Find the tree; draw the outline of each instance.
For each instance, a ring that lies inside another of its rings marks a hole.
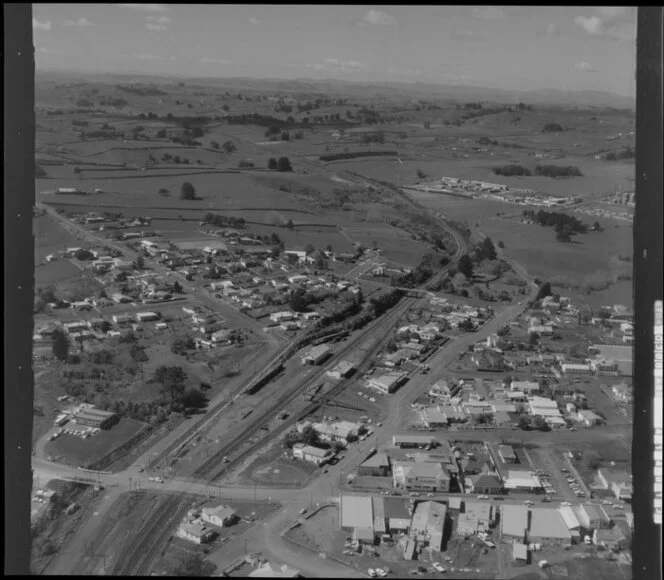
[[[497,331],[497,335],[502,337],[507,335],[510,333],[510,329],[509,326],[503,326]]]
[[[497,246],[498,244],[498,247],[502,249],[505,248],[505,245],[503,241],[498,241]]]
[[[538,344],[539,336],[540,335],[536,332],[530,332],[528,336],[528,343],[532,346],[534,346]]]
[[[52,334],[52,350],[53,354],[58,360],[63,361],[67,360],[69,352],[70,344],[65,332],[57,328]]]
[[[220,144],[216,141],[214,140],[210,142],[210,145],[213,149],[218,150],[220,149]]]
[[[307,244],[304,249],[307,255],[313,254],[315,251],[315,249],[313,245],[311,244]]]
[[[237,148],[233,141],[229,140],[225,142],[224,142],[223,146],[222,146],[225,152],[229,154],[235,152]]]
[[[292,230],[294,227],[294,225],[291,219],[289,219],[286,224],[286,226],[287,228]]]
[[[138,255],[133,265],[138,270],[143,270],[145,266],[144,259],[142,255]]]
[[[184,384],[187,378],[185,371],[180,366],[165,366],[161,365],[154,370],[153,380],[162,384],[164,399],[167,391],[169,392],[173,401],[180,397],[184,391]]]
[[[536,296],[535,300],[537,301],[541,300],[546,297],[552,295],[552,291],[550,282],[544,282],[540,287]]]
[[[176,280],[173,284],[172,287],[172,291],[175,293],[179,294],[183,294],[184,292],[182,285]]]
[[[459,260],[457,267],[458,271],[468,278],[471,278],[473,275],[473,264],[471,259],[468,254],[463,254]]]
[[[599,223],[598,221],[595,221],[592,227],[593,230],[598,231],[603,231],[603,229]]]
[[[527,416],[525,415],[520,415],[517,422],[518,427],[523,430],[530,430],[531,426],[530,427],[530,422]]]
[[[183,182],[180,189],[180,198],[184,200],[192,200],[196,199],[196,192],[194,186],[189,182]]]
[[[195,388],[190,388],[192,389],[187,390],[182,397],[181,401],[184,406],[188,408],[200,408],[204,406],[207,400],[204,394],[199,390]]]
[[[277,169],[277,160],[274,158],[269,158],[268,163],[268,169],[273,170],[273,171]]]
[[[183,557],[177,565],[173,567],[170,571],[173,576],[184,577],[200,577],[209,575],[209,571],[206,570],[206,563],[202,554],[189,552]]]
[[[292,172],[293,170],[290,161],[287,157],[280,157],[277,162],[276,170],[280,172]]]
[[[547,431],[551,429],[548,424],[544,418],[540,416],[534,416],[532,419],[532,429],[543,431]]]
[[[79,249],[74,255],[75,258],[80,261],[86,261],[93,260],[94,258],[94,254],[88,250],[84,249]]]
[[[305,291],[302,289],[296,289],[291,295],[289,301],[289,305],[292,310],[296,312],[305,312],[309,304],[305,297]]]
[[[417,175],[418,179],[424,179],[428,176],[420,169],[417,170]]]

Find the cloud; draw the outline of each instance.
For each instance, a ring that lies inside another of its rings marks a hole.
[[[32,23],[33,29],[38,30],[42,30],[47,31],[51,30],[52,25],[50,21],[40,22],[33,18]]]
[[[163,57],[148,53],[141,53],[134,55],[135,58],[145,60],[164,60],[164,57]]]
[[[62,22],[62,25],[68,27],[87,27],[94,26],[94,24],[83,17],[80,17],[76,20],[66,20]]]
[[[348,73],[356,71],[365,68],[365,64],[358,61],[345,61],[334,58],[325,58],[323,63],[309,64],[305,65],[305,68],[320,71],[334,71]]]
[[[169,24],[172,20],[172,19],[166,16],[162,15],[163,16],[157,16],[151,15],[146,17],[146,21],[152,22],[163,25]]]
[[[151,15],[146,17],[145,29],[157,32],[165,32],[169,31],[169,27],[166,25],[173,21],[172,19],[166,16],[157,16]]]
[[[387,70],[389,74],[405,75],[412,76],[418,76],[424,73],[422,71],[418,69],[406,69],[408,70],[392,69],[391,68]]]
[[[580,16],[574,19],[575,25],[582,27],[586,33],[592,36],[602,36],[604,33],[603,23],[601,19],[597,16],[593,16],[589,17]]]
[[[230,62],[231,61],[221,59],[217,59],[209,57],[202,57],[198,59],[200,63],[221,64],[229,64]]]
[[[454,31],[453,29],[452,35],[454,38],[468,40],[474,38],[476,38],[476,33],[470,30],[463,30],[465,29],[459,30],[455,29]]]
[[[260,21],[255,17],[251,17],[249,20],[250,23],[256,25],[257,23],[258,25]]]
[[[635,22],[634,17],[635,13],[633,7],[597,7],[595,15],[587,16],[579,16],[574,19],[574,23],[585,31],[589,36],[614,38],[619,40],[628,41],[635,41]]]
[[[164,4],[118,4],[119,7],[127,8],[138,11],[147,12],[165,12],[170,9],[168,5]]]
[[[585,72],[596,72],[595,68],[593,66],[586,62],[580,62],[575,65],[575,69]]]
[[[475,7],[473,10],[473,16],[476,18],[486,20],[496,20],[504,18],[505,14],[502,9],[494,6],[488,6],[486,7]]]
[[[380,25],[393,26],[397,25],[398,21],[392,16],[383,11],[379,10],[369,10],[364,16],[362,20],[365,24],[363,25],[369,24]]]
[[[347,68],[351,69],[364,68],[365,65],[363,63],[356,61],[342,61],[338,59],[334,58],[328,58],[324,60],[325,65],[329,65],[333,67]]]

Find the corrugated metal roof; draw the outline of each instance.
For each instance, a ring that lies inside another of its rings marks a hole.
[[[371,497],[367,496],[357,496],[343,495],[340,502],[341,508],[341,526],[351,528],[373,528],[373,509]]]

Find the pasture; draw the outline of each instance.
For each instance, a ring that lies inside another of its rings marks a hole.
[[[49,217],[44,215],[33,219],[33,231],[35,242],[35,263],[39,264],[43,263],[46,256],[55,253],[68,247],[79,246],[84,246],[72,234],[63,228]]]

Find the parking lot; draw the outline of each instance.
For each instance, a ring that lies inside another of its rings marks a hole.
[[[567,479],[574,479],[564,461],[554,450],[545,448],[530,449],[528,452],[539,473],[537,473],[541,481],[550,485],[555,492],[550,494],[553,498],[576,501],[581,498],[575,495],[575,490],[579,489],[578,482],[573,484]]]

